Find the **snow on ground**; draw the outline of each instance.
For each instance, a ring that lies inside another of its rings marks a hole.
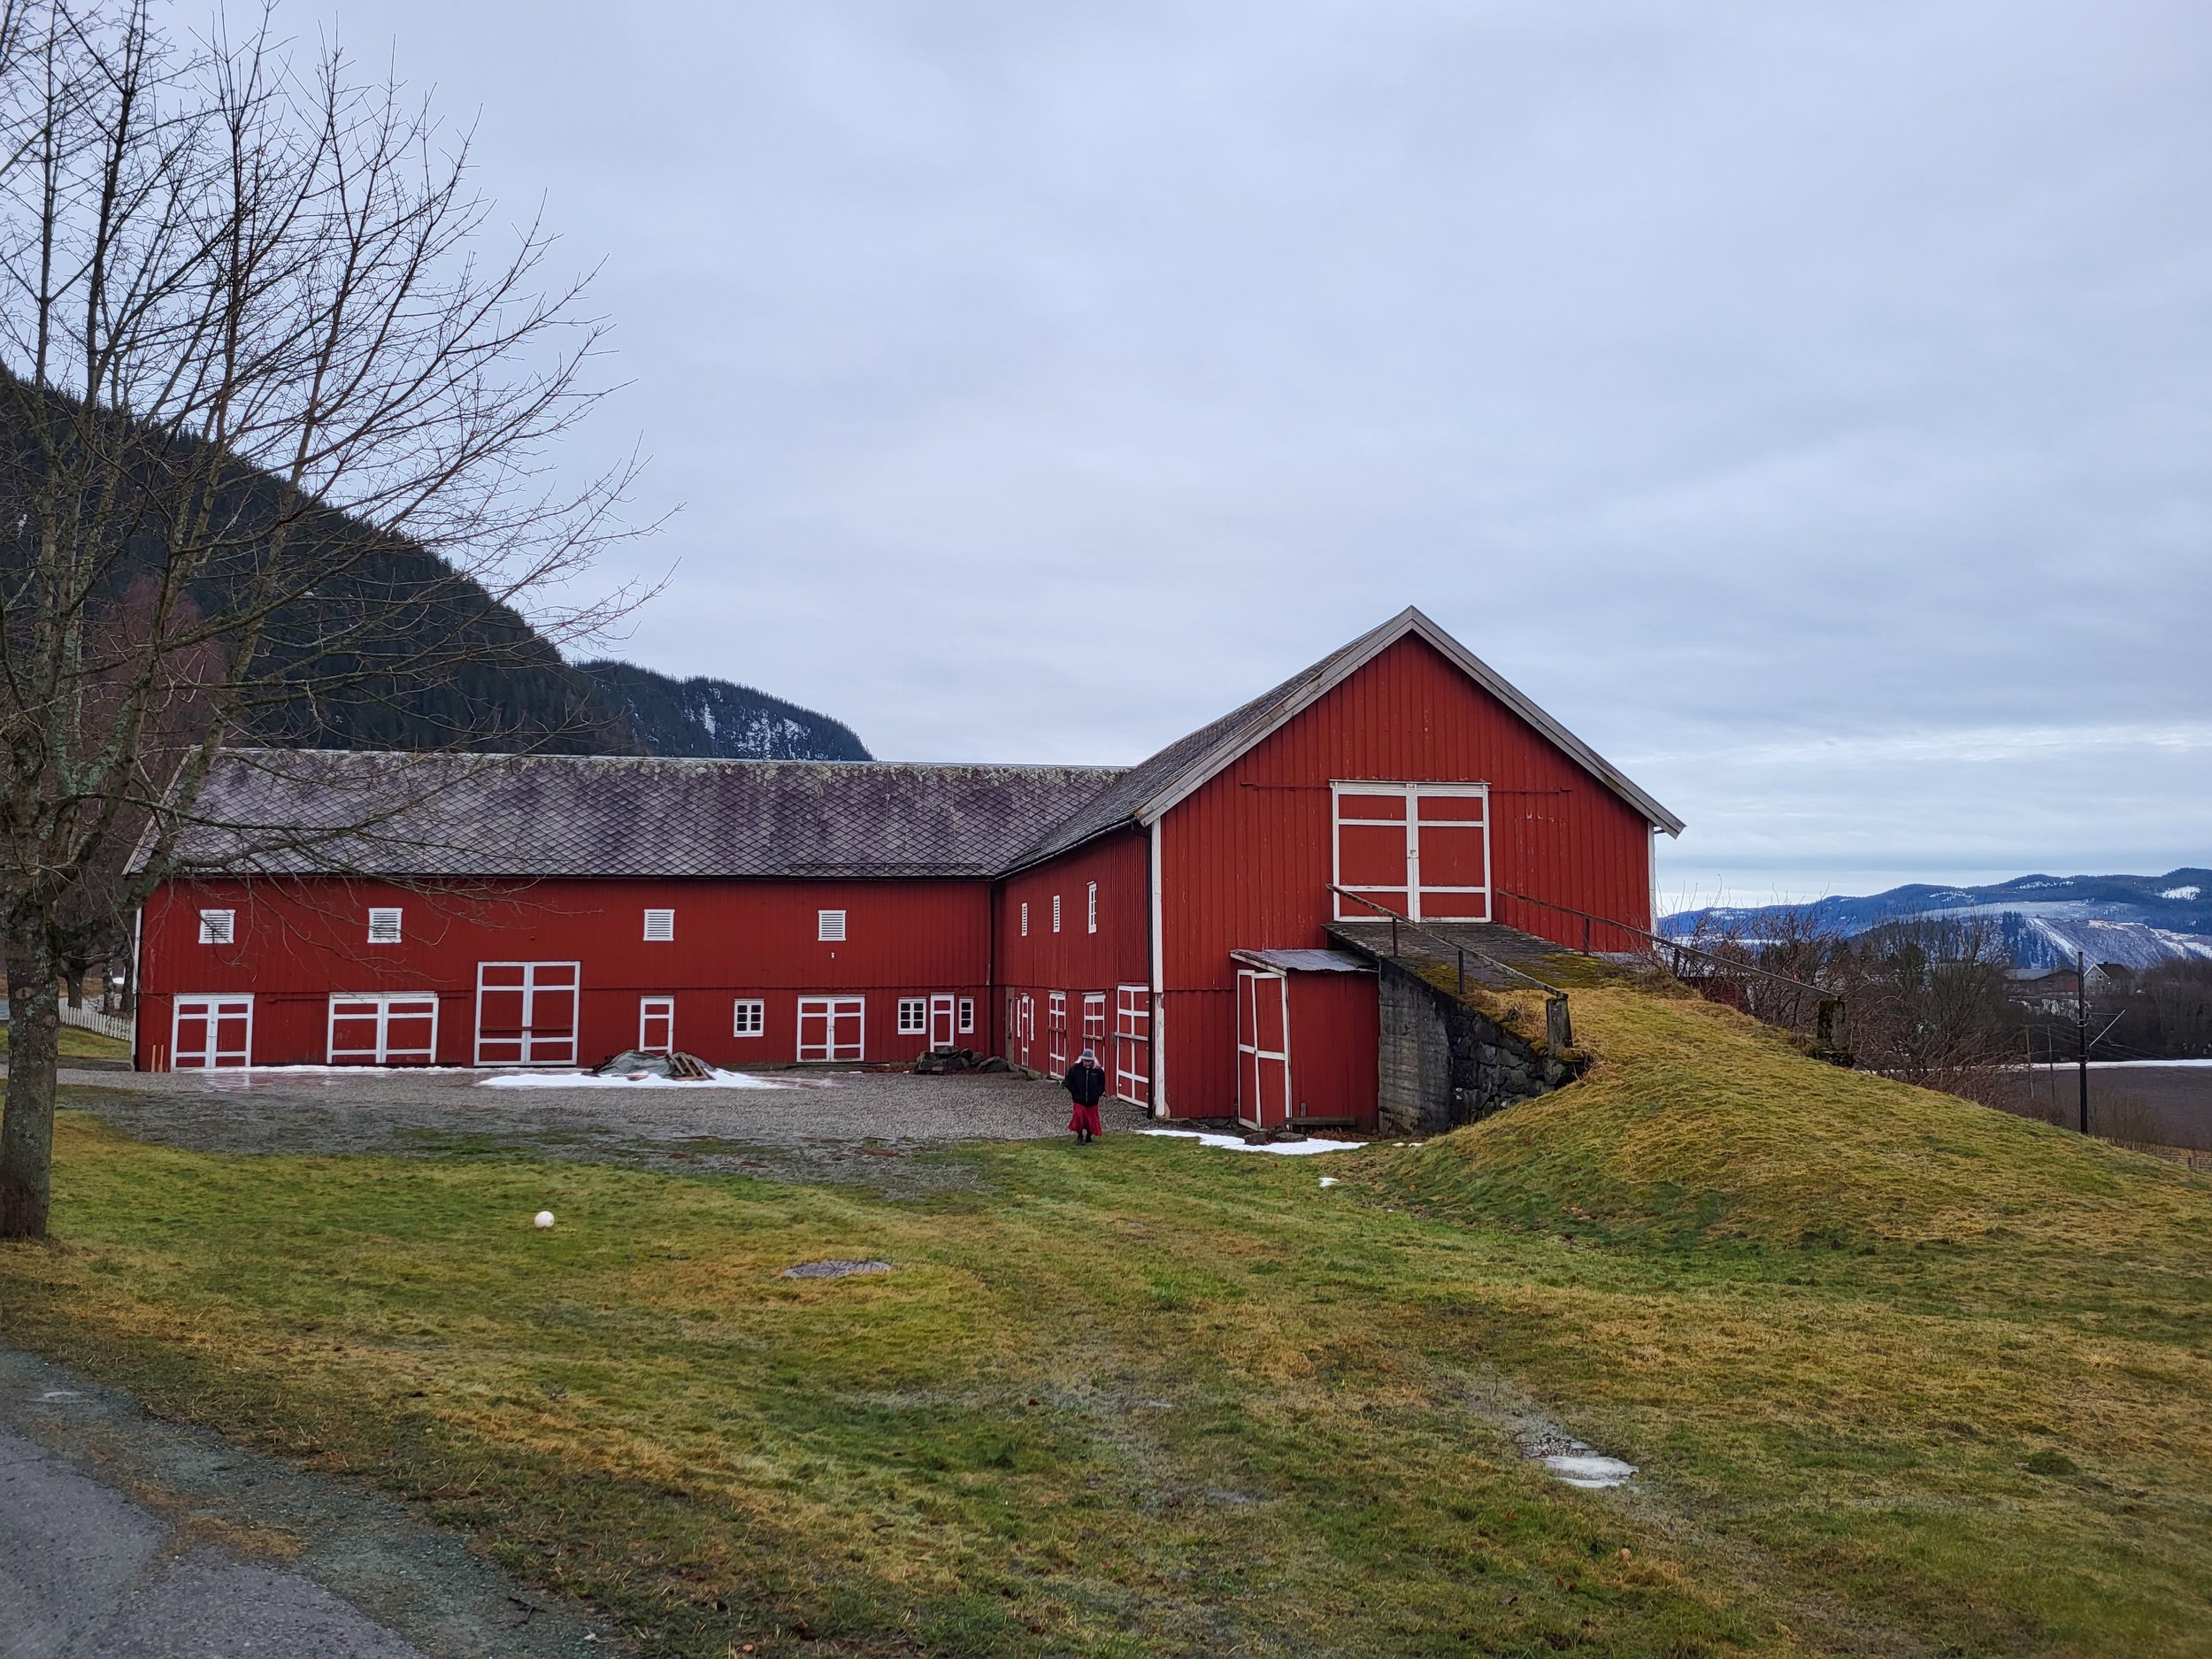
[[[681,1080],[650,1073],[639,1076],[622,1074],[603,1076],[586,1072],[501,1072],[480,1079],[476,1087],[507,1088],[609,1088],[636,1089],[653,1088],[695,1091],[715,1088],[781,1089],[794,1085],[739,1072],[716,1071],[710,1079]]]
[[[1198,1141],[1202,1145],[1229,1149],[1294,1156],[1309,1155],[1356,1148],[1368,1143],[1313,1139],[1297,1141],[1253,1143],[1235,1135],[1171,1129],[1152,1128],[1137,1131],[1140,1134],[1159,1137],[1187,1138]]]

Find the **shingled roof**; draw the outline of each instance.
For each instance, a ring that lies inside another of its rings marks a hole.
[[[412,756],[357,751],[224,750],[180,849],[184,869],[271,874],[357,874],[438,878],[593,876],[739,877],[994,877],[1030,866],[1119,827],[1148,825],[1391,646],[1409,636],[1424,640],[1659,828],[1678,834],[1683,823],[1417,609],[1409,608],[1275,687],[1132,768],[562,757]]]
[[[1121,773],[1116,768],[754,761],[588,757],[432,756],[238,749],[223,751],[202,792],[180,850],[185,870],[281,875],[352,874],[425,878],[608,876],[671,877],[990,877]]]

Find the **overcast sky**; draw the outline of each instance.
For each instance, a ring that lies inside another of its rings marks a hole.
[[[571,264],[595,265],[626,390],[572,454],[579,471],[636,442],[652,457],[639,510],[681,509],[637,562],[675,573],[618,652],[664,671],[737,679],[842,718],[884,758],[1133,761],[1416,603],[1690,822],[1661,865],[1670,892],[1752,901],[1948,879],[2212,864],[2212,7],[2184,3],[1479,4],[1478,0],[1049,4],[370,0],[340,13],[342,35],[480,126],[480,182],[519,216],[542,203]]]

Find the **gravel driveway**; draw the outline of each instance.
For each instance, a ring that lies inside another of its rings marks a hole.
[[[196,1149],[228,1152],[426,1154],[506,1150],[668,1169],[672,1163],[800,1179],[857,1179],[893,1189],[964,1184],[956,1160],[917,1156],[970,1142],[1053,1137],[1065,1133],[1068,1102],[1059,1085],[1007,1074],[927,1076],[860,1071],[770,1074],[778,1088],[741,1089],[705,1087],[514,1088],[480,1087],[486,1072],[299,1069],[216,1073],[128,1074],[65,1070],[62,1105],[94,1115],[130,1137]],[[1102,1109],[1108,1135],[1141,1126],[1141,1111],[1110,1101]]]

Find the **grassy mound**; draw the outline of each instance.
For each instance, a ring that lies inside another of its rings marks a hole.
[[[1601,1059],[1579,1085],[1392,1157],[1371,1172],[1375,1187],[1432,1212],[1502,1220],[1585,1235],[1675,1245],[1734,1239],[1839,1248],[2011,1240],[2027,1248],[2076,1247],[2204,1257],[2212,1232],[2212,1182],[2161,1161],[1951,1097],[1810,1060],[1770,1030],[1726,1008],[1615,984],[1573,993],[1578,1040]]]

